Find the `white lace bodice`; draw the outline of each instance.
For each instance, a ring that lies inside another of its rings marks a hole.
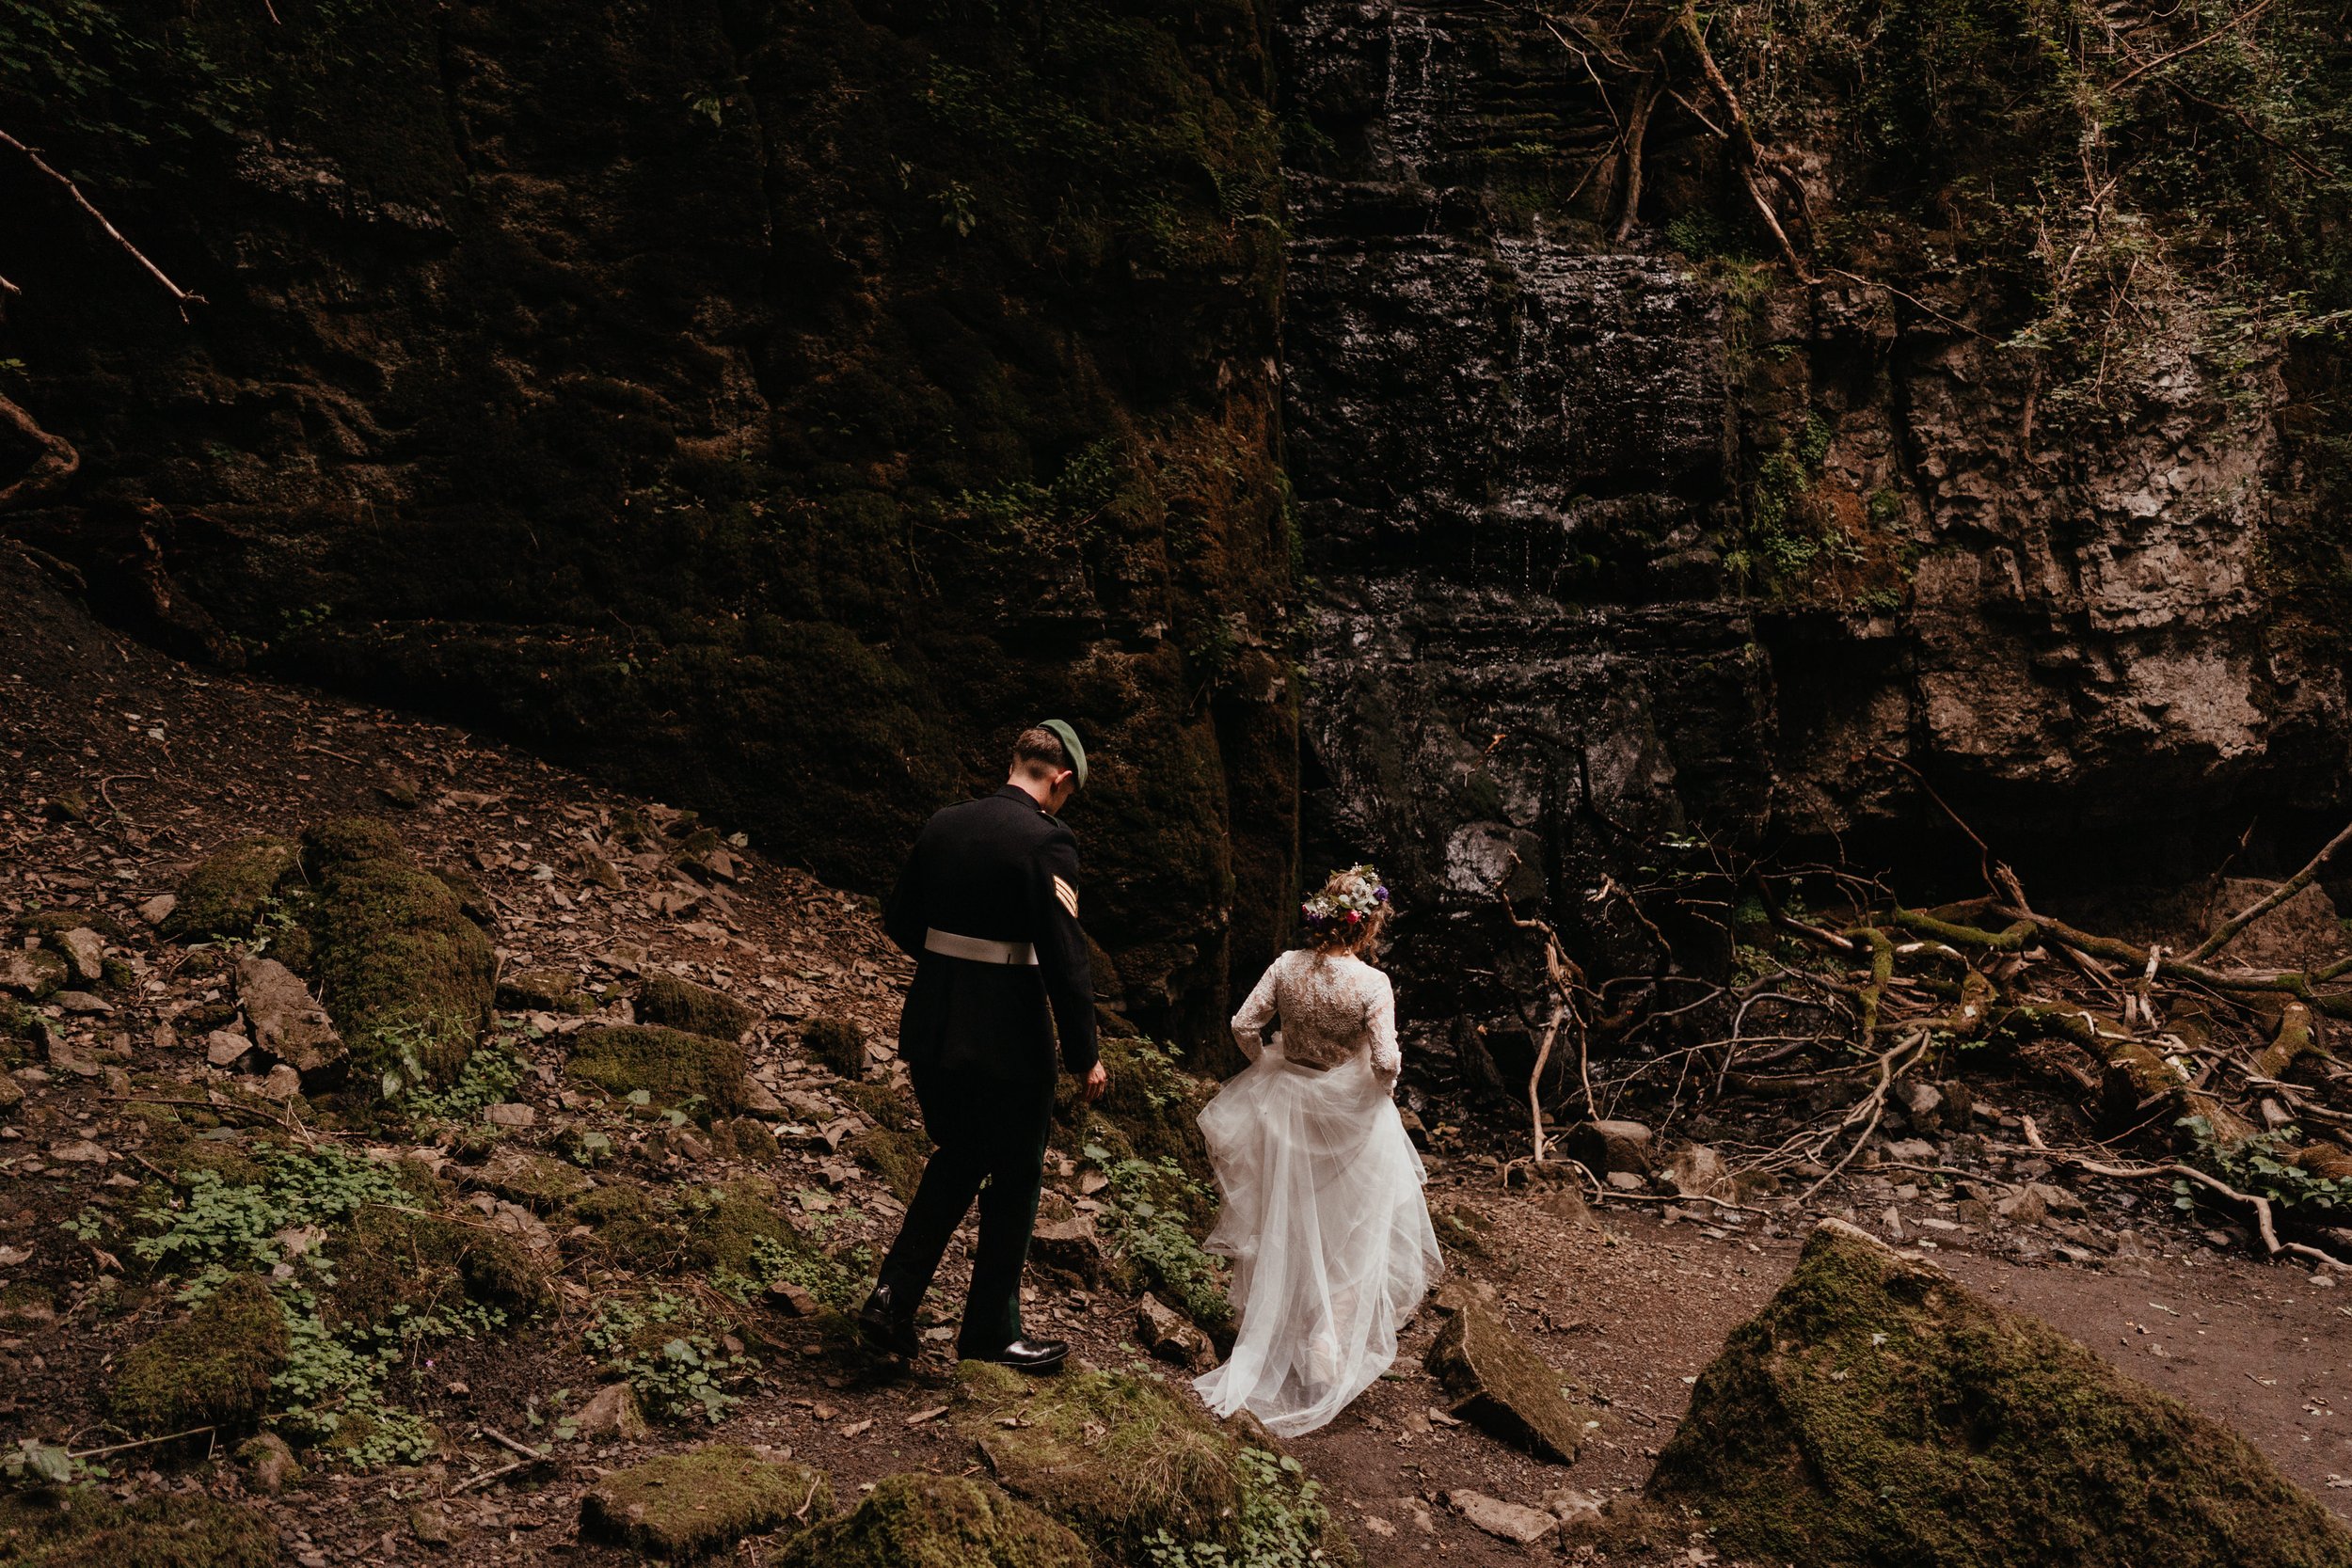
[[[1352,955],[1327,956],[1307,949],[1294,949],[1279,956],[1268,968],[1232,1020],[1236,1041],[1253,1063],[1263,1050],[1266,1026],[1279,1015],[1281,1027],[1280,1053],[1288,1059],[1327,1067],[1343,1061],[1368,1043],[1373,1070],[1392,1083],[1401,1069],[1392,985],[1386,974]]]

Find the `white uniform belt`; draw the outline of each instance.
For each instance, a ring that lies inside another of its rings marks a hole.
[[[1010,965],[1037,965],[1034,943],[1007,942],[976,938],[928,927],[924,944],[927,951],[978,962]]]

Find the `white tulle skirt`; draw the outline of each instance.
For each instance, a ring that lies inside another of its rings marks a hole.
[[[1326,1424],[1392,1364],[1400,1328],[1413,1316],[1442,1263],[1423,1196],[1424,1170],[1386,1087],[1361,1053],[1324,1072],[1291,1063],[1270,1048],[1225,1086],[1199,1117],[1224,1200],[1223,1215],[1205,1245],[1233,1260],[1232,1297],[1240,1322],[1232,1355],[1194,1384],[1203,1400],[1220,1418],[1245,1406],[1279,1437],[1294,1437]]]

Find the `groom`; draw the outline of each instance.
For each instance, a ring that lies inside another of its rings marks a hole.
[[[1098,1055],[1088,951],[1078,918],[1078,862],[1074,836],[1055,816],[1085,783],[1087,759],[1073,727],[1054,719],[1017,736],[1007,784],[988,797],[941,810],[925,825],[884,911],[886,934],[919,963],[902,1012],[899,1040],[927,1130],[936,1146],[859,1322],[869,1346],[911,1358],[920,1354],[914,1315],[950,1239],[977,1196],[980,1231],[959,1342],[959,1355],[1041,1373],[1063,1363],[1067,1343],[1026,1338],[1020,1321],[1020,1279],[1040,1198],[1043,1156],[1056,1081],[1054,1043],[1058,1029],[1061,1060],[1093,1101],[1108,1084]]]

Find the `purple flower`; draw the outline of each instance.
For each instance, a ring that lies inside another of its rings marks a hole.
[[[1373,896],[1375,902],[1383,904],[1388,903],[1390,896],[1389,891],[1384,885],[1375,888],[1373,893]]]

